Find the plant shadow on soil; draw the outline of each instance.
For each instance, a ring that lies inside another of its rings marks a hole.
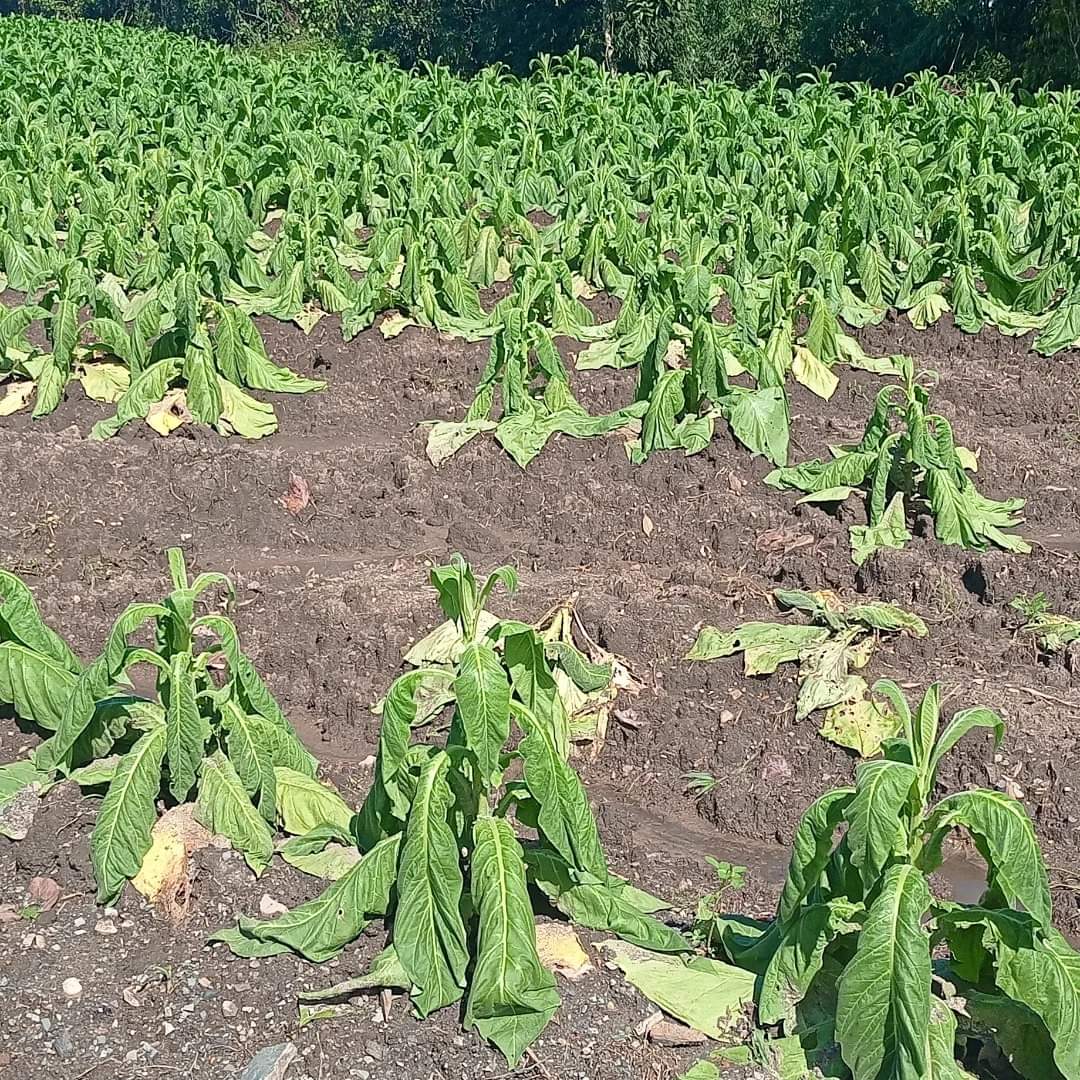
[[[0,466],[13,499],[0,523],[0,560],[32,586],[45,616],[87,657],[128,600],[158,596],[165,581],[164,549],[180,543],[195,570],[226,570],[238,580],[241,637],[290,718],[351,802],[363,797],[378,730],[370,707],[398,671],[403,650],[437,621],[426,569],[458,549],[481,571],[507,561],[520,570],[523,587],[497,610],[532,619],[574,592],[586,631],[601,645],[625,658],[646,689],[625,701],[596,762],[580,761],[614,868],[674,902],[676,917],[688,917],[710,880],[705,854],[751,865],[749,883],[729,904],[749,914],[766,914],[776,899],[794,824],[812,798],[852,777],[853,757],[819,738],[814,718],[795,723],[792,674],[746,680],[738,659],[691,665],[681,659],[702,624],[774,617],[767,597],[773,588],[835,589],[898,602],[927,619],[930,638],[882,643],[868,671],[917,691],[941,679],[946,713],[978,702],[999,710],[1009,725],[1002,748],[972,738],[950,757],[943,783],[1019,788],[1048,857],[1060,927],[1080,934],[1080,684],[1072,655],[1043,659],[1017,631],[1012,597],[1042,590],[1057,611],[1080,616],[1080,494],[1074,481],[1080,414],[1075,352],[1050,361],[1029,352],[1027,340],[960,334],[947,319],[923,334],[897,319],[858,334],[869,353],[907,352],[942,374],[934,399],[963,443],[980,452],[979,486],[989,497],[1025,496],[1031,556],[944,548],[920,521],[906,551],[879,553],[858,571],[847,555],[851,509],[833,515],[760,485],[767,468],[722,430],[700,456],[662,454],[632,468],[618,436],[580,442],[558,436],[524,473],[490,440],[476,439],[436,473],[424,456],[425,420],[463,415],[487,350],[414,329],[387,343],[374,330],[345,345],[329,318],[310,333],[263,320],[270,355],[329,382],[326,393],[276,401],[282,431],[252,445],[187,428],[164,440],[137,424],[104,445],[85,439],[102,410],[76,390],[42,422],[16,415],[0,427]],[[87,845],[96,803],[64,784],[48,796],[25,842],[0,841],[0,902],[21,903],[30,876],[52,875],[63,887],[60,905],[34,922],[0,924],[0,1077],[228,1077],[261,1046],[292,1038],[302,1053],[290,1077],[424,1079],[505,1075],[505,1065],[448,1011],[419,1024],[399,996],[389,1023],[378,1022],[376,1000],[364,1000],[350,1019],[296,1027],[295,994],[360,972],[382,943],[375,932],[320,969],[289,956],[247,961],[204,946],[205,935],[241,913],[255,915],[264,892],[289,905],[317,894],[320,883],[278,863],[254,883],[241,862],[211,848],[200,854],[188,921],[174,929],[126,893],[112,935],[97,933]],[[603,1079],[676,1077],[696,1054],[643,1043],[632,1030],[652,1009],[593,953],[596,970],[579,983],[558,983],[565,1004],[518,1076]],[[827,406],[797,386],[792,394],[793,462],[859,435],[880,382],[870,374],[846,372]],[[632,372],[575,374],[578,396],[596,412],[632,396]],[[311,487],[312,503],[294,517],[279,502],[295,472]],[[961,849],[943,887],[967,894],[978,884]],[[681,793],[687,771],[711,772],[721,783],[698,801]],[[0,720],[0,760],[10,760],[33,739]],[[83,981],[82,1002],[65,1004],[59,986],[70,975]]]

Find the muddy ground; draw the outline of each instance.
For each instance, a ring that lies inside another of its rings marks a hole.
[[[748,681],[737,660],[691,665],[681,659],[701,624],[769,617],[773,587],[830,588],[901,602],[927,619],[930,638],[882,645],[868,673],[895,678],[915,692],[940,679],[947,711],[981,702],[1006,716],[1009,733],[999,752],[976,736],[954,754],[943,776],[948,785],[989,785],[1022,793],[1052,868],[1058,922],[1068,934],[1080,934],[1080,686],[1069,657],[1041,658],[1007,605],[1018,594],[1044,591],[1057,611],[1080,616],[1080,495],[1075,482],[1080,426],[1076,353],[1048,361],[992,331],[975,340],[944,323],[920,335],[900,320],[861,334],[869,351],[911,353],[942,374],[935,401],[964,443],[980,452],[979,484],[986,495],[1026,497],[1031,556],[951,550],[924,536],[855,570],[849,559],[845,521],[760,485],[767,468],[721,430],[707,451],[690,459],[668,453],[631,468],[620,435],[586,442],[557,437],[524,474],[492,441],[476,440],[437,473],[424,457],[425,420],[463,414],[486,350],[411,329],[388,343],[373,331],[344,346],[329,319],[310,334],[265,323],[271,355],[330,382],[326,393],[276,401],[282,431],[254,445],[186,428],[164,440],[138,424],[105,445],[85,439],[102,410],[73,389],[59,411],[39,422],[13,416],[0,426],[0,467],[10,509],[0,520],[0,562],[25,577],[50,621],[89,657],[124,604],[164,590],[164,548],[181,543],[194,569],[227,571],[237,579],[241,636],[294,723],[350,799],[362,796],[378,729],[370,708],[398,670],[402,651],[438,619],[427,569],[457,549],[483,570],[508,561],[521,571],[521,592],[496,609],[532,618],[574,592],[583,624],[598,643],[625,658],[646,688],[622,709],[596,762],[581,762],[614,866],[688,915],[709,880],[704,854],[750,864],[750,881],[734,907],[763,914],[774,902],[793,825],[814,796],[851,778],[853,757],[819,738],[814,718],[795,723],[792,671]],[[421,1025],[399,998],[389,1023],[380,1022],[374,1000],[351,1018],[296,1028],[295,993],[360,971],[382,942],[366,937],[327,970],[285,956],[249,962],[203,946],[205,935],[241,912],[255,915],[264,892],[289,905],[315,893],[319,883],[277,863],[258,882],[219,850],[202,853],[188,924],[175,930],[128,895],[100,934],[86,849],[95,804],[64,787],[50,794],[26,842],[0,841],[0,902],[21,902],[32,875],[50,875],[63,887],[61,903],[37,922],[0,925],[0,1074],[25,1080],[236,1075],[257,1048],[292,1039],[302,1052],[289,1077],[422,1080],[506,1076],[501,1059],[461,1029],[452,1009]],[[695,1055],[642,1042],[633,1029],[652,1010],[593,954],[598,969],[579,983],[559,982],[565,1005],[517,1077],[671,1080]],[[830,405],[794,390],[792,461],[859,435],[879,383],[872,375],[846,373]],[[580,397],[595,409],[630,398],[633,380],[603,372],[579,378]],[[279,504],[293,473],[308,482],[313,504],[294,517]],[[0,720],[0,760],[9,760],[34,740]],[[683,773],[716,775],[716,792],[696,800],[684,793]],[[68,975],[82,980],[82,1001],[66,1004],[59,987]]]

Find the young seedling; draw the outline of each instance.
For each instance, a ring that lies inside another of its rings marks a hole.
[[[1020,630],[1033,634],[1039,647],[1046,652],[1053,653],[1058,652],[1080,639],[1080,620],[1053,613],[1049,609],[1049,602],[1043,592],[1030,597],[1015,597],[1009,606],[1019,612],[1025,617],[1026,621]]]
[[[552,975],[539,963],[532,898],[538,892],[580,925],[615,933],[643,947],[668,952],[686,951],[687,941],[652,915],[665,906],[610,872],[582,783],[568,761],[571,731],[544,639],[532,625],[493,617],[484,606],[498,584],[514,590],[517,579],[510,567],[499,568],[479,587],[469,566],[457,555],[430,575],[447,620],[423,646],[428,654],[438,645],[439,665],[415,668],[397,679],[386,694],[373,784],[350,829],[363,856],[318,898],[268,923],[241,919],[238,928],[214,935],[243,956],[290,949],[316,962],[335,956],[374,917],[384,917],[392,939],[366,976],[301,999],[309,1003],[381,986],[405,988],[422,1017],[464,1000],[464,1023],[497,1046],[513,1067],[550,1020],[560,1002]],[[445,729],[434,722],[443,709],[450,715]],[[334,830],[322,829],[312,843],[325,842]]]
[[[867,758],[880,752],[882,740],[895,733],[900,720],[868,696],[866,679],[856,673],[868,664],[881,633],[908,633],[923,638],[928,632],[921,618],[892,604],[877,602],[848,603],[830,591],[810,593],[796,590],[774,590],[774,599],[783,607],[808,614],[811,623],[747,622],[726,633],[708,625],[702,629],[686,659],[707,661],[742,653],[747,676],[773,674],[781,663],[798,662],[799,693],[796,708],[797,721],[815,711],[825,710],[821,731],[822,736]]]
[[[902,548],[910,538],[907,521],[921,510],[929,513],[934,520],[935,535],[942,542],[982,551],[991,543],[1010,551],[1026,553],[1031,549],[1021,537],[1005,531],[1021,524],[1022,499],[995,501],[981,495],[968,475],[978,464],[970,451],[955,445],[951,425],[943,416],[929,412],[930,396],[922,384],[928,372],[917,377],[911,358],[897,357],[895,361],[902,378],[901,384],[887,386],[878,393],[875,409],[858,444],[834,447],[832,461],[817,460],[773,470],[764,481],[772,486],[799,490],[807,493],[800,502],[841,503],[858,490],[866,497],[868,525],[851,527],[851,559],[860,566],[879,548]]]

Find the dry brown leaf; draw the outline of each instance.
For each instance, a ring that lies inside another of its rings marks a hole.
[[[647,1033],[650,1041],[664,1047],[679,1047],[705,1044],[709,1038],[702,1032],[675,1021],[663,1019],[650,1026]]]
[[[654,525],[652,520],[647,513],[643,513],[641,526],[643,534],[647,537],[651,536],[654,530]]]
[[[288,512],[294,516],[298,516],[311,502],[310,488],[306,480],[301,476],[295,473],[290,473],[290,479],[287,491],[279,500],[280,505]]]
[[[53,909],[59,900],[61,893],[61,888],[55,880],[49,877],[35,876],[30,881],[28,888],[28,902],[39,906],[42,911],[48,911]]]
[[[755,541],[755,548],[759,551],[770,553],[780,553],[786,555],[791,552],[815,544],[813,535],[780,528],[776,528],[764,532],[758,535]]]
[[[227,841],[212,834],[194,818],[194,805],[189,803],[172,808],[159,819],[152,831],[152,843],[132,884],[146,898],[161,909],[170,920],[178,923],[187,915],[191,880],[190,855],[207,846],[229,846]]]

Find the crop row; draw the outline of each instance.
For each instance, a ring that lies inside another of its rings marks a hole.
[[[928,633],[921,619],[885,602],[845,603],[832,594],[778,593],[778,599],[810,616],[811,623],[748,623],[727,634],[706,627],[688,659],[706,660],[743,650],[748,673],[768,673],[787,660],[800,661],[799,716],[827,708],[824,736],[836,739],[860,725],[866,737],[852,785],[827,791],[807,809],[794,835],[788,875],[772,919],[731,915],[727,896],[741,871],[714,860],[721,889],[703,900],[691,924],[673,925],[666,902],[639,889],[611,870],[571,748],[628,685],[619,659],[575,642],[571,610],[560,604],[536,626],[489,612],[496,589],[515,590],[517,574],[502,566],[481,584],[459,555],[430,574],[445,619],[407,652],[406,665],[380,703],[381,727],[372,783],[357,813],[328,785],[244,650],[231,618],[205,606],[215,591],[231,597],[231,582],[218,573],[190,577],[180,551],[169,552],[172,588],[160,603],[134,603],[119,616],[100,655],[85,666],[40,616],[32,595],[16,576],[0,571],[0,698],[26,726],[47,735],[30,757],[0,767],[0,832],[18,839],[42,794],[60,777],[104,794],[90,843],[100,902],[112,902],[128,882],[165,909],[187,882],[183,842],[171,846],[157,804],[194,802],[194,819],[233,844],[258,876],[275,856],[330,883],[317,898],[269,920],[241,919],[211,936],[245,958],[291,952],[317,964],[337,956],[375,919],[388,930],[387,945],[363,975],[301,996],[305,1008],[377,989],[402,989],[421,1018],[461,1002],[464,1026],[498,1047],[513,1068],[560,1007],[556,981],[538,955],[536,914],[545,911],[620,939],[605,945],[630,981],[669,1012],[721,1042],[719,1056],[699,1063],[691,1077],[717,1076],[718,1061],[756,1061],[793,1080],[815,1075],[963,1080],[968,1043],[996,1044],[1023,1077],[1080,1079],[1080,957],[1055,927],[1047,871],[1031,821],[1019,801],[998,791],[970,789],[936,800],[941,761],[966,735],[987,728],[1000,743],[1005,725],[986,707],[962,709],[943,725],[936,683],[913,710],[894,682],[867,683],[849,672],[867,665],[877,632]],[[978,905],[934,897],[929,876],[942,865],[944,843],[957,830],[969,835],[987,865],[987,889]],[[155,691],[134,694],[127,673],[140,664],[154,669]],[[1029,602],[1024,608],[1040,634],[1047,613]],[[759,1026],[748,1036],[747,1008]],[[275,845],[278,827],[292,838]]]
[[[746,92],[718,83],[690,89],[659,78],[612,76],[579,59],[545,60],[523,81],[492,68],[467,81],[435,67],[408,74],[373,58],[352,63],[335,54],[251,54],[124,27],[12,18],[0,22],[0,267],[11,298],[0,314],[0,375],[11,384],[0,412],[32,405],[37,416],[57,408],[71,379],[117,410],[94,429],[103,438],[150,411],[170,390],[196,420],[253,438],[275,430],[274,409],[246,391],[304,392],[320,388],[269,358],[254,318],[265,315],[309,327],[332,313],[349,339],[389,312],[387,334],[412,322],[448,334],[491,341],[490,357],[465,420],[433,428],[430,453],[438,462],[486,430],[523,466],[557,433],[586,437],[624,428],[635,461],[663,449],[701,450],[722,421],[752,450],[787,466],[787,380],[795,378],[826,399],[846,366],[896,373],[895,362],[867,357],[844,328],[874,323],[896,308],[921,329],[950,311],[960,329],[1034,335],[1035,348],[1051,355],[1080,341],[1080,112],[1074,92],[1022,95],[990,85],[957,94],[928,74],[894,94],[814,77],[791,89],[768,77]],[[577,367],[636,368],[635,399],[612,413],[592,416],[574,397],[558,337],[581,343]],[[618,318],[601,324],[585,302],[600,289],[620,300]],[[491,306],[488,289],[508,282],[509,293]],[[40,320],[48,340],[26,333]]]

